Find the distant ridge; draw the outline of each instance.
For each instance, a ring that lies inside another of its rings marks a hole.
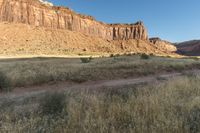
[[[200,40],[190,40],[192,41],[187,41],[179,43],[176,44],[178,51],[176,51],[180,54],[191,56],[200,56]]]

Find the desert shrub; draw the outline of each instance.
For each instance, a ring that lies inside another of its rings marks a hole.
[[[111,54],[110,57],[116,58],[121,56],[123,55],[117,54]],[[124,55],[126,55],[125,53]]]
[[[196,61],[199,61],[199,58],[197,57],[192,57],[190,58]]]
[[[130,53],[127,53],[126,56],[132,56],[134,54]]]
[[[77,55],[81,56],[84,54],[80,53]]]
[[[185,69],[185,66],[183,66],[179,64],[174,64],[176,65],[169,65],[169,67],[173,70],[177,71],[181,71],[181,70]]]
[[[110,54],[110,57],[114,57],[114,54]]]
[[[187,124],[191,133],[199,133],[200,131],[200,108],[196,107],[194,108],[190,111],[189,116],[187,122]]]
[[[87,81],[88,80],[83,77],[72,77],[70,80],[76,83],[82,83]]]
[[[150,56],[156,56],[152,53],[150,53]]]
[[[170,58],[172,57],[168,55],[167,57],[166,55],[166,58]]]
[[[140,58],[143,59],[149,59],[150,58],[149,55],[148,55],[144,53],[140,55]]]
[[[85,56],[84,58],[80,58],[81,62],[84,63],[88,63],[92,61],[92,57],[86,58]]]
[[[8,77],[2,72],[0,72],[0,91],[10,91],[10,83]]]
[[[65,94],[61,93],[53,92],[55,93],[50,92],[52,93],[48,93],[41,99],[40,104],[41,113],[45,115],[58,115],[62,113],[65,108],[67,103],[66,102],[66,98]]]
[[[116,54],[113,56],[118,57],[120,56],[120,54]]]

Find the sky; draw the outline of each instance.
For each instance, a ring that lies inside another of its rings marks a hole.
[[[143,21],[148,31],[150,37],[159,37],[162,39],[167,40],[173,42],[179,42],[196,39],[200,39],[200,0],[48,0],[55,5],[60,5],[68,7],[79,13],[90,15],[96,18],[96,20],[101,21],[108,23],[134,23],[139,20]]]

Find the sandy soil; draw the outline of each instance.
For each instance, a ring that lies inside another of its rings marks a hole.
[[[31,26],[23,24],[19,24],[2,22],[0,25],[0,56],[5,57],[16,57],[47,56],[65,56],[85,54],[94,55],[104,55],[110,53],[131,53],[129,52],[138,53],[153,53],[159,55],[166,55],[171,54],[166,51],[162,51],[159,47],[153,45],[146,41],[139,40],[119,41],[110,41],[95,37],[90,37],[80,33],[67,30],[56,30],[38,27]]]

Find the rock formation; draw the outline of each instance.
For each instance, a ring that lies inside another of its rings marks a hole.
[[[22,23],[31,25],[35,26],[51,28],[56,29],[64,29],[73,31],[77,31],[86,35],[98,37],[108,40],[126,40],[133,39],[148,40],[148,34],[142,22],[138,22],[134,24],[107,24],[100,22],[96,21],[93,17],[79,14],[76,13],[70,9],[69,8],[53,6],[52,4],[47,2],[43,2],[42,0],[0,0],[0,21],[6,21],[16,23]]]
[[[154,38],[149,40],[147,31],[142,21],[132,24],[107,24],[102,22],[96,21],[93,17],[79,14],[75,12],[68,8],[64,7],[53,6],[53,4],[48,2],[45,0],[0,0],[0,55],[6,56],[10,55],[14,56],[19,55],[62,55],[82,53],[126,53],[143,53],[159,55],[166,55],[173,54],[176,49],[171,43]]]
[[[124,40],[135,39],[148,40],[148,37],[147,32],[144,26],[143,22],[138,22],[134,24],[111,24],[110,26],[112,27],[113,31],[113,40]]]
[[[151,43],[152,44],[158,48],[159,50],[167,52],[176,52],[177,50],[177,48],[171,43],[167,41],[163,40],[161,40],[161,39],[157,37],[158,38],[151,38],[149,39]]]

